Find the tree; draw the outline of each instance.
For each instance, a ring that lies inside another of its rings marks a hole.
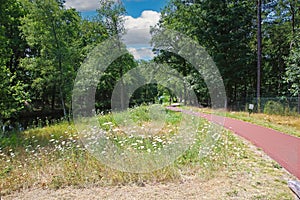
[[[98,20],[96,16],[95,18],[81,20],[79,31],[81,47],[80,45],[80,49],[82,49],[81,57],[82,55],[82,60],[86,57],[89,52],[99,44],[108,38],[108,33],[106,28],[102,22]]]
[[[271,1],[265,1],[263,8],[263,23],[264,25],[262,30],[263,38],[263,42],[262,42],[264,49],[262,54],[264,61],[262,67],[262,83],[261,92],[266,95],[270,97],[277,97],[282,96],[289,95],[288,90],[288,85],[282,80],[285,75],[286,67],[286,63],[285,58],[289,56],[292,42],[294,37],[293,35],[295,23],[297,20],[297,16],[293,10],[295,10],[293,3],[296,1],[290,0],[273,0]]]
[[[102,106],[109,108],[110,96],[113,90],[113,87],[117,80],[120,79],[121,87],[120,101],[121,105],[121,110],[125,109],[125,101],[124,84],[123,75],[130,69],[136,66],[133,56],[128,53],[124,55],[118,59],[113,63],[102,77],[110,78],[110,82],[102,78],[101,82],[107,84],[100,84],[98,88],[98,92],[100,96],[100,99],[104,97],[106,99],[106,103]],[[100,7],[97,11],[98,15],[98,21],[102,23],[106,29],[108,34],[111,38],[113,36],[117,37],[117,40],[120,41],[118,48],[121,49],[122,44],[121,39],[122,35],[125,33],[124,22],[123,16],[127,13],[121,1],[107,0],[100,0]],[[109,85],[109,88],[105,87]]]
[[[107,30],[109,34],[109,36],[116,36],[121,37],[125,30],[124,25],[124,21],[123,17],[125,16],[126,12],[125,8],[122,3],[121,1],[107,0],[100,0],[100,8],[98,9],[97,10],[99,21],[103,22],[103,23]]]
[[[258,110],[260,113],[261,88],[261,74],[262,56],[262,26],[261,28],[262,22],[262,2],[261,0],[257,0],[257,100]]]
[[[300,91],[300,52],[300,48],[299,46],[295,46],[291,51],[290,55],[287,59],[287,63],[286,76],[286,81],[291,84],[291,86],[290,90],[293,95],[299,95]],[[299,36],[297,36],[297,37],[299,41]]]
[[[219,69],[224,80],[227,93],[229,100],[229,104],[234,102],[239,98],[252,96],[254,74],[255,76],[254,63],[255,60],[251,46],[254,33],[254,23],[255,5],[250,1],[220,1],[222,0],[188,1],[174,0],[162,11],[162,18],[159,24],[159,28],[163,28],[174,29],[183,33],[193,38],[203,46],[213,58]],[[200,88],[204,84],[199,84]]]
[[[287,57],[286,62],[287,66],[286,68],[285,79],[288,84],[290,84],[290,86],[289,90],[293,96],[298,96],[298,113],[300,113],[300,63],[300,49],[299,45],[297,45],[300,38],[300,36],[298,33],[293,36],[295,36],[294,41],[295,42],[291,49],[289,57]]]
[[[300,9],[299,11],[300,2],[295,0],[290,0],[289,3],[288,7],[290,11],[290,15],[291,29],[292,30],[291,35],[290,33],[292,40],[291,38],[290,52],[289,56],[286,59],[286,65],[287,65],[286,69],[285,78],[286,82],[290,84],[291,86],[289,90],[294,96],[298,96],[298,111],[300,114],[300,60],[300,48],[299,44],[300,40],[300,35],[298,31],[300,27],[300,14],[299,16]]]
[[[35,93],[33,98],[41,100],[42,108],[50,104],[53,111],[55,109],[56,101],[56,97],[59,96],[61,108],[63,111],[65,118],[67,115],[66,100],[70,98],[70,94],[75,73],[74,73],[79,66],[79,61],[78,59],[80,52],[77,47],[80,45],[78,32],[80,20],[79,14],[73,9],[65,9],[63,6],[63,2],[54,0],[44,1],[46,0],[32,0],[34,1],[23,0],[23,4],[25,9],[29,10],[28,14],[22,18],[22,24],[21,28],[27,40],[30,45],[30,49],[38,49],[38,53],[36,55],[30,56],[24,59],[22,64],[28,75],[32,81],[31,86]]]
[[[16,117],[19,113],[24,107],[25,102],[29,101],[28,94],[25,90],[26,86],[23,73],[19,66],[20,59],[22,59],[28,53],[26,49],[28,46],[25,40],[23,39],[22,34],[19,28],[20,24],[20,19],[25,13],[18,1],[14,0],[9,1],[1,0],[0,3],[0,77],[1,81],[0,86],[0,123],[5,120]]]
[[[125,83],[123,79],[123,75],[129,70],[136,67],[137,63],[135,62],[134,58],[131,54],[127,53],[120,57],[116,60],[110,65],[108,67],[101,75],[100,81],[97,87],[96,98],[96,108],[103,111],[103,110],[106,111],[111,109],[111,101],[112,93],[118,81],[120,81],[121,87],[120,95],[121,97],[119,107],[122,111],[125,107],[126,109],[125,102],[126,95],[124,91],[124,87]]]
[[[25,106],[25,102],[29,101],[28,95],[29,94],[23,90],[26,86],[26,85],[20,81],[16,81],[16,75],[12,74],[9,69],[4,65],[6,64],[0,62],[0,77],[1,81],[0,88],[1,93],[0,104],[0,123],[4,121],[13,117],[17,117],[17,113],[22,110]]]
[[[264,63],[262,67],[263,74],[262,79],[262,93],[266,94],[270,97],[275,97],[295,95],[293,90],[290,90],[292,82],[287,80],[287,70],[289,74],[294,70],[289,70],[290,66],[295,60],[294,55],[297,48],[293,48],[297,44],[296,39],[296,34],[299,27],[299,0],[271,0],[264,3],[263,8],[263,15],[264,19],[263,36],[264,38],[263,43],[264,49],[263,53]]]

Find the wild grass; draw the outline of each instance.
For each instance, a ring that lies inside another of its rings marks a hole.
[[[298,137],[300,137],[300,117],[299,115],[287,116],[275,115],[274,113],[273,115],[261,113],[252,113],[250,116],[248,112],[234,112],[216,111],[206,108],[193,108],[193,110],[205,113],[213,113],[215,114],[237,119],[248,122],[252,123],[269,128],[288,134]]]
[[[274,129],[279,131],[285,133],[299,137],[300,137],[300,117],[298,116],[290,116],[270,115],[261,113],[257,113],[251,114],[249,117],[249,114],[245,112],[230,112],[226,114],[228,115],[226,116],[230,117],[253,123],[259,125]]]
[[[251,167],[237,164],[239,162],[255,162],[255,157],[247,149],[244,143],[228,131],[222,130],[219,137],[215,137],[213,143],[209,143],[207,139],[213,134],[210,124],[203,119],[200,124],[193,140],[193,145],[188,149],[170,165],[152,172],[146,173],[128,173],[115,170],[103,164],[89,153],[81,142],[73,124],[63,123],[56,125],[28,130],[20,133],[12,133],[9,137],[1,138],[0,157],[0,194],[5,195],[18,190],[35,187],[42,188],[50,188],[57,189],[69,186],[83,188],[91,186],[109,186],[131,184],[142,185],[146,183],[153,183],[180,182],[186,176],[195,175],[201,177],[205,180],[213,178],[222,172],[237,172],[241,170],[251,171]],[[170,142],[170,138],[176,134],[176,128],[180,123],[183,117],[180,113],[165,111],[166,116],[162,128],[158,131],[147,127],[151,121],[149,115],[149,111],[148,107],[140,107],[129,110],[126,112],[99,116],[99,125],[104,129],[109,132],[109,137],[118,147],[131,148],[137,151],[158,151]],[[119,127],[117,121],[130,121],[128,116],[132,116],[133,121],[141,130],[148,131],[149,138],[142,138],[137,135],[126,135],[120,130],[124,124]],[[162,119],[161,116],[154,116],[154,122]],[[277,187],[282,187],[282,184]]]

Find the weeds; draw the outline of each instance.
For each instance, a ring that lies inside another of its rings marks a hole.
[[[95,158],[84,148],[74,127],[72,124],[64,123],[43,128],[32,129],[21,133],[15,133],[1,140],[0,155],[0,191],[2,195],[8,194],[16,190],[34,187],[49,188],[53,188],[57,189],[69,186],[78,187],[101,186],[135,184],[151,182],[176,182],[181,180],[183,176],[195,174],[206,179],[211,179],[222,171],[224,172],[241,170],[236,163],[250,159],[249,153],[245,149],[245,145],[228,131],[223,130],[219,137],[215,138],[215,142],[208,146],[205,145],[207,137],[212,134],[210,125],[206,120],[201,120],[191,147],[184,152],[175,162],[168,166],[153,172],[139,174],[122,172],[111,169],[100,162]],[[161,120],[161,116],[154,116],[150,121],[149,107],[139,107],[128,111],[125,113],[120,113],[104,115],[99,116],[99,125],[108,132],[107,137],[116,145],[121,148],[131,148],[132,150],[144,152],[153,152],[158,151],[167,145],[176,141],[172,140],[173,136],[177,134],[178,129],[176,127],[180,124],[183,114],[169,111],[166,114],[163,125],[154,123]],[[129,120],[129,114],[142,132],[147,136],[142,137],[138,134],[125,134],[122,130],[123,123],[120,127],[117,122]],[[227,195],[235,195],[235,191]],[[150,127],[151,120],[154,124]]]
[[[245,121],[262,126],[269,128],[288,134],[295,136],[300,137],[300,119],[299,115],[295,116],[270,115],[261,113],[253,113],[250,117],[247,112],[236,112],[214,111],[210,110],[212,109],[200,108],[192,108],[194,111],[206,113],[213,113],[216,115],[220,115]]]
[[[262,126],[274,129],[275,130],[288,134],[300,137],[300,118],[295,116],[289,116],[271,115],[256,113],[250,116],[247,113],[243,112],[229,112],[231,113],[227,113],[227,116],[256,124]]]

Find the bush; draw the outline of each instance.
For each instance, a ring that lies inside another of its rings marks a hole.
[[[285,115],[290,116],[299,116],[298,111],[297,113],[297,109],[295,106],[294,108],[286,107],[285,110]]]
[[[283,115],[285,114],[285,109],[283,105],[281,103],[273,101],[269,101],[265,104],[264,109],[264,113],[267,114]]]

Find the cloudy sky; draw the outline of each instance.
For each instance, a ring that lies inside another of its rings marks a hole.
[[[126,34],[124,37],[124,41],[127,46],[129,51],[134,55],[136,59],[149,59],[153,57],[150,45],[150,26],[154,26],[158,21],[160,17],[160,12],[162,8],[166,5],[167,0],[122,0],[127,12],[127,16],[125,16],[125,22]],[[66,6],[75,8],[81,12],[84,17],[92,16],[95,15],[95,11],[99,6],[98,0],[66,0]]]

